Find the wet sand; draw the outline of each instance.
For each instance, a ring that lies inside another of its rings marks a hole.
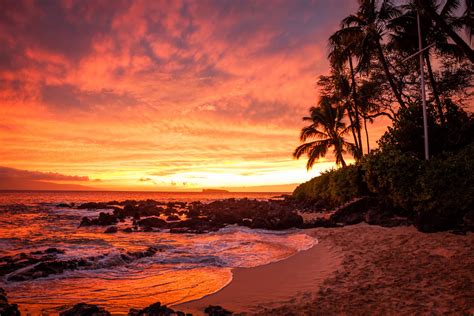
[[[264,308],[273,308],[278,307],[285,303],[290,304],[295,302],[295,295],[302,295],[309,293],[334,272],[341,263],[340,255],[323,244],[317,244],[311,248],[298,253],[288,259],[253,268],[237,268],[233,270],[233,279],[225,288],[201,299],[173,306],[173,309],[191,312],[195,315],[203,315],[204,308],[210,305],[221,305],[228,310],[235,312],[257,313]]]
[[[273,315],[372,315],[442,314],[474,315],[474,234],[470,233],[464,236],[455,235],[447,232],[431,234],[422,234],[412,227],[385,228],[360,224],[341,228],[317,229],[307,230],[308,233],[318,238],[319,244],[308,250],[282,261],[260,267],[245,269],[235,269],[233,281],[221,291],[198,300],[174,306],[176,309],[195,312],[198,316],[207,305],[220,305],[229,310],[246,314]]]

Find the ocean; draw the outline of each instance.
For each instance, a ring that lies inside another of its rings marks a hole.
[[[159,201],[199,201],[207,203],[220,199],[233,198],[269,199],[282,193],[187,193],[165,192],[108,192],[50,191],[0,191],[0,257],[11,256],[43,250],[54,247],[65,251],[57,255],[58,260],[83,259],[93,260],[93,264],[83,268],[32,280],[15,282],[6,280],[8,275],[0,279],[0,286],[7,290],[10,302],[17,303],[23,315],[54,315],[66,307],[82,302],[101,305],[115,315],[126,315],[130,308],[143,308],[158,301],[163,304],[172,305],[200,298],[219,290],[232,280],[232,269],[236,267],[254,267],[284,259],[298,252],[312,247],[317,241],[300,230],[270,231],[237,226],[228,226],[218,231],[204,234],[172,234],[165,230],[153,232],[144,232],[104,234],[105,227],[78,227],[83,216],[95,217],[103,210],[77,209],[57,206],[62,203],[104,202],[114,200],[121,201],[129,199],[141,200],[152,199]],[[160,249],[157,253],[131,262],[122,260],[125,253],[144,251],[149,247],[156,247]]]

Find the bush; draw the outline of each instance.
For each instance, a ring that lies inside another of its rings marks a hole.
[[[425,171],[418,180],[421,193],[414,207],[417,219],[417,225],[420,230],[425,231],[436,231],[449,229],[457,226],[461,224],[462,218],[467,212],[474,209],[474,142],[457,153],[440,156],[426,163]],[[425,225],[428,220],[429,225]]]
[[[411,213],[415,204],[420,197],[420,186],[418,182],[419,177],[424,171],[424,166],[423,161],[416,157],[416,155],[409,153],[403,153],[396,149],[380,151],[374,152],[367,156],[362,163],[362,169],[364,173],[364,180],[370,192],[377,195],[384,205],[390,206],[405,213]]]
[[[316,177],[298,186],[293,193],[294,198],[316,201],[327,207],[333,207],[349,201],[355,197],[363,195],[367,193],[367,189],[362,177],[361,169],[359,165],[351,165],[343,168],[322,173],[319,177]]]

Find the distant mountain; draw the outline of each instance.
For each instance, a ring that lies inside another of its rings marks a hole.
[[[205,193],[226,193],[230,192],[228,190],[220,189],[202,189],[202,192]]]
[[[95,188],[82,185],[74,184],[67,184],[57,183],[42,181],[29,180],[23,179],[9,179],[3,178],[0,182],[0,190],[65,190],[63,191],[72,190],[96,190]]]
[[[293,190],[300,184],[298,183],[292,183],[292,184],[270,185],[253,186],[233,187],[224,187],[222,188],[231,192],[279,192],[286,193],[293,192]]]

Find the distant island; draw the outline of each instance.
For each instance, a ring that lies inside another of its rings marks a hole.
[[[205,193],[229,193],[229,191],[228,190],[220,189],[202,189],[202,192]]]

